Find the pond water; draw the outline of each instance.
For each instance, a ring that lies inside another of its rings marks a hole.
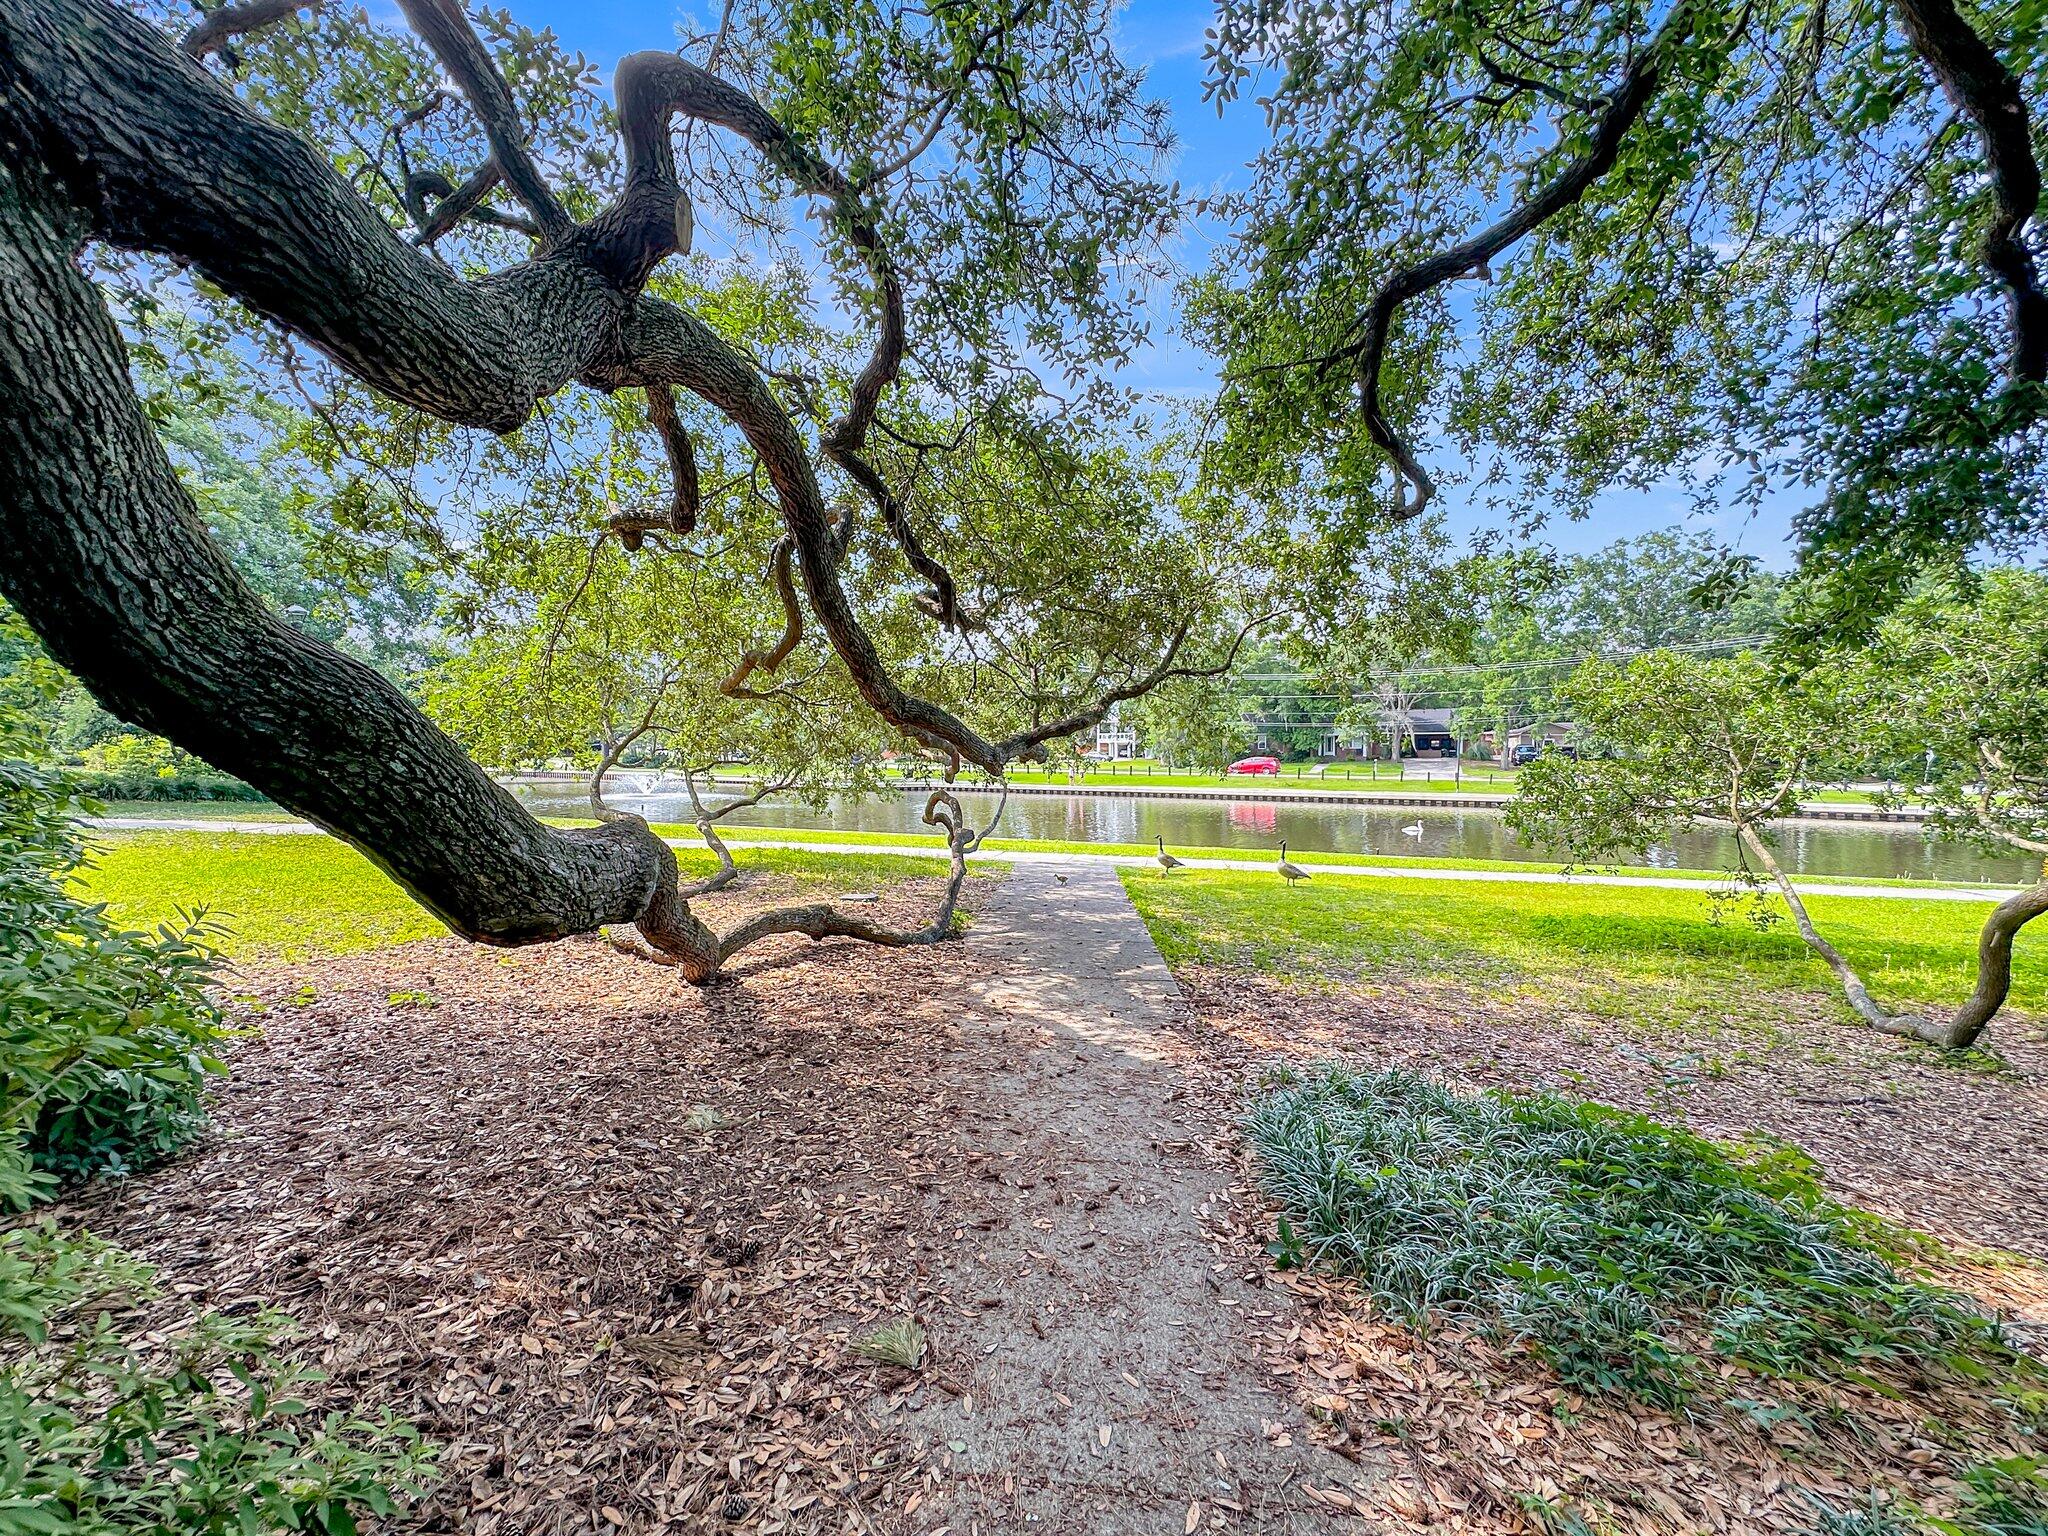
[[[1284,837],[1293,850],[1383,858],[1399,856],[1517,861],[1553,860],[1557,855],[1521,843],[1498,811],[1232,801],[1163,797],[1123,798],[1079,795],[1012,795],[996,836],[1101,843],[1146,843],[1163,836],[1170,848],[1225,847],[1270,853]],[[1916,826],[1902,824],[1802,822],[1779,828],[1779,858],[1790,872],[1811,877],[2026,882],[2038,878],[2038,860],[1989,857],[1962,846],[1927,841]],[[771,801],[728,818],[738,824],[778,828],[931,834],[921,820],[922,793],[834,796],[824,807]],[[1632,862],[1670,868],[1725,869],[1734,859],[1734,837],[1711,827],[1690,829]],[[612,803],[658,822],[688,820],[688,801],[682,794],[634,794],[635,779],[620,776],[610,785]],[[588,809],[579,784],[551,781],[514,784],[518,798],[541,815],[582,816]],[[962,797],[970,816],[980,819],[994,812],[994,796],[969,790]]]

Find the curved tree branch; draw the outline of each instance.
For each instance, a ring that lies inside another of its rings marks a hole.
[[[491,146],[493,160],[509,189],[527,210],[546,241],[554,242],[570,231],[574,224],[532,159],[526,135],[508,85],[457,0],[397,0],[412,30],[426,43],[471,106]]]
[[[1964,1049],[1976,1043],[1988,1023],[2003,1006],[2010,992],[2012,948],[2020,929],[2048,910],[2048,877],[2041,882],[2006,899],[1993,910],[1980,931],[1977,978],[1971,996],[1937,1032],[1921,1036],[1946,1049]]]
[[[793,775],[761,781],[752,794],[732,798],[719,805],[707,807],[699,794],[695,777],[700,770],[706,772],[718,765],[712,764],[702,769],[684,768],[683,777],[693,813],[693,822],[706,845],[719,860],[719,869],[684,892],[691,899],[725,888],[738,878],[738,869],[729,849],[716,830],[716,823],[727,816],[759,804],[768,797],[792,787],[797,781]]]
[[[1380,401],[1380,384],[1393,318],[1402,304],[1450,281],[1484,271],[1492,259],[1580,199],[1614,166],[1627,133],[1641,117],[1659,90],[1667,56],[1686,41],[1695,23],[1691,0],[1680,0],[1607,96],[1584,149],[1541,189],[1484,230],[1396,272],[1379,288],[1363,318],[1364,336],[1320,360],[1325,364],[1346,359],[1354,365],[1367,434],[1393,461],[1401,477],[1416,490],[1412,501],[1402,496],[1396,515],[1420,516],[1436,492],[1434,483],[1401,433],[1385,418]]]
[[[0,564],[0,589],[105,705],[231,771],[356,844],[455,930],[486,943],[525,944],[628,921],[695,980],[713,976],[726,953],[680,895],[673,852],[635,817],[565,832],[537,823],[382,678],[269,615],[210,539],[134,399],[120,337],[76,257],[91,239],[174,257],[325,354],[366,387],[453,424],[509,431],[564,385],[687,388],[726,414],[745,434],[774,490],[792,550],[778,585],[791,604],[795,557],[813,613],[871,707],[916,741],[1000,775],[1007,755],[942,708],[898,686],[838,582],[836,532],[803,441],[759,371],[688,311],[639,292],[648,272],[687,237],[687,201],[675,186],[665,124],[645,112],[648,72],[626,63],[619,74],[630,165],[622,195],[587,225],[568,225],[537,178],[503,80],[453,0],[406,0],[406,10],[485,121],[497,169],[531,210],[545,241],[534,259],[470,282],[397,234],[306,141],[269,123],[113,0],[0,0],[0,450],[0,535],[23,557]],[[709,121],[731,120],[808,188],[832,197],[859,245],[861,216],[842,180],[795,144],[756,103],[701,72],[682,76]],[[874,241],[885,296],[882,332],[837,437],[863,435],[901,354],[901,291]],[[972,840],[954,816],[950,841]]]
[[[906,339],[902,282],[869,209],[843,174],[799,142],[751,97],[677,55],[651,52],[631,55],[619,66],[617,91],[626,146],[629,183],[637,179],[664,186],[674,184],[676,174],[667,123],[675,113],[729,129],[747,142],[802,192],[826,199],[833,221],[859,253],[874,283],[880,313],[876,342],[852,387],[846,411],[821,431],[820,450],[874,501],[910,566],[931,584],[940,621],[948,628],[961,628],[954,578],[922,545],[899,498],[862,452],[883,393],[899,377]]]
[[[667,384],[649,384],[645,390],[649,417],[662,441],[670,467],[672,489],[670,509],[660,516],[629,512],[616,513],[607,519],[607,529],[617,534],[623,547],[632,552],[641,549],[645,534],[663,532],[685,535],[695,530],[701,510],[700,480],[692,439],[678,416],[673,390]]]
[[[234,40],[291,16],[301,10],[318,12],[325,0],[232,0],[207,14],[186,33],[180,43],[181,50],[194,61],[200,61],[217,52],[226,53]]]
[[[1973,122],[1982,142],[1995,211],[1981,246],[1983,264],[2006,290],[2011,327],[2009,368],[2014,381],[2048,383],[2048,294],[2027,237],[2028,225],[2038,217],[2043,178],[2034,154],[2028,110],[2017,78],[1950,0],[1893,0],[1905,36],[1953,104]]]

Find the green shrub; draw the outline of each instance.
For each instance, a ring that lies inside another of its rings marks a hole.
[[[21,1207],[42,1196],[56,1180],[131,1170],[161,1158],[191,1136],[202,1122],[204,1080],[222,1067],[212,1054],[225,1030],[207,989],[217,963],[203,920],[190,916],[151,935],[123,930],[108,921],[103,907],[84,901],[68,878],[88,857],[76,817],[90,803],[67,772],[26,760],[27,726],[18,711],[0,710],[0,1206]]]
[[[382,1514],[421,1487],[432,1461],[412,1427],[396,1419],[313,1414],[296,1394],[319,1379],[291,1356],[292,1320],[269,1310],[235,1318],[209,1312],[173,1329],[138,1310],[155,1298],[149,1269],[105,1243],[46,1224],[0,1234],[0,1536],[168,1536],[173,1533],[352,1535],[363,1513]],[[27,760],[34,739],[16,699],[0,695],[0,1208],[22,1208],[49,1196],[60,1182],[131,1170],[166,1156],[198,1131],[223,1019],[206,991],[217,963],[202,920],[184,917],[150,935],[120,929],[68,879],[87,859],[75,816],[89,805],[72,775]]]
[[[183,802],[212,801],[265,802],[265,795],[239,779],[209,771],[165,774],[81,768],[73,771],[83,793],[100,800]]]
[[[0,1235],[0,1420],[0,1536],[157,1536],[161,1533],[314,1532],[350,1536],[363,1512],[382,1514],[421,1489],[432,1468],[432,1453],[402,1420],[313,1413],[298,1394],[321,1378],[290,1359],[291,1321],[270,1310],[233,1318],[210,1312],[168,1337],[152,1333],[146,1349],[134,1342],[136,1306],[154,1299],[150,1270],[109,1245],[43,1224]]]
[[[1932,1522],[1944,1536],[2048,1536],[2048,1458],[2020,1456],[1965,1467],[1960,1477],[1963,1485],[1960,1516],[1957,1522]]]
[[[175,801],[215,800],[262,801],[261,793],[242,781],[217,770],[162,738],[146,734],[122,733],[85,748],[73,773],[82,792],[99,799]]]
[[[1415,1327],[1442,1318],[1528,1342],[1572,1385],[1675,1405],[1701,1382],[1699,1352],[1739,1361],[1766,1375],[1852,1374],[1872,1365],[1938,1366],[1976,1374],[2006,1353],[1993,1327],[1955,1296],[1898,1275],[1899,1242],[1878,1222],[1828,1200],[1809,1161],[1785,1147],[1728,1148],[1647,1119],[1551,1095],[1462,1094],[1409,1071],[1360,1074],[1330,1067],[1305,1078],[1285,1077],[1252,1105],[1247,1121],[1267,1186],[1289,1215],[1279,1252],[1359,1277],[1384,1311]]]

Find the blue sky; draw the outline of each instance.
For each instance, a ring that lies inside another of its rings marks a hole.
[[[1241,99],[1221,114],[1202,98],[1204,35],[1213,14],[1211,0],[1135,0],[1118,15],[1119,39],[1127,59],[1146,68],[1153,92],[1170,103],[1179,150],[1171,171],[1193,196],[1245,183],[1247,165],[1265,139],[1262,116],[1254,103]],[[1585,550],[1685,520],[1777,568],[1788,564],[1789,502],[1774,502],[1753,522],[1689,518],[1689,507],[1676,486],[1607,496],[1585,523],[1552,522],[1543,539],[1565,551]],[[617,57],[639,48],[672,46],[680,21],[695,16],[691,31],[707,30],[700,19],[716,12],[712,3],[676,4],[669,0],[632,0],[596,5],[568,0],[514,0],[516,14],[529,24],[552,26],[567,47],[587,54],[606,77]],[[1153,295],[1149,307],[1151,342],[1124,377],[1138,390],[1204,395],[1216,384],[1215,361],[1179,338],[1173,288],[1166,284]],[[1196,216],[1183,231],[1177,254],[1184,267],[1200,269],[1229,232],[1219,223]],[[1445,498],[1455,531],[1463,533],[1482,525],[1482,516],[1460,504],[1454,491]]]

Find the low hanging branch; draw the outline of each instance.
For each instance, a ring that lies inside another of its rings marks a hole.
[[[978,833],[968,823],[956,796],[946,788],[931,792],[922,819],[946,832],[950,871],[931,921],[920,929],[895,929],[840,910],[828,902],[771,909],[748,919],[721,938],[693,918],[694,930],[686,935],[652,931],[646,918],[636,925],[647,946],[619,933],[606,934],[615,947],[638,958],[679,968],[687,980],[700,983],[714,979],[725,962],[754,943],[779,934],[800,934],[815,940],[847,938],[891,948],[918,947],[942,942],[953,935],[959,897],[968,874],[967,860],[1000,820],[1008,786],[989,825]]]
[[[1994,210],[1981,245],[1981,262],[2006,293],[2009,321],[2009,373],[2014,383],[2048,383],[2048,292],[2026,231],[2037,220],[2043,184],[2019,79],[1950,0],[1892,0],[1905,37],[1953,104],[1972,121],[1982,142]],[[1319,367],[1348,362],[1355,372],[1363,420],[1370,438],[1393,461],[1400,481],[1415,488],[1412,500],[1400,492],[1396,515],[1420,516],[1435,495],[1435,484],[1400,431],[1387,419],[1380,400],[1381,379],[1394,316],[1405,302],[1461,277],[1486,274],[1493,259],[1583,197],[1615,164],[1625,139],[1658,93],[1668,58],[1685,45],[1697,22],[1691,0],[1680,0],[1600,105],[1587,146],[1538,192],[1476,235],[1399,270],[1380,287],[1357,326],[1359,338],[1312,361]],[[1481,64],[1498,80],[1538,91],[1554,101],[1589,109],[1597,105],[1564,95],[1542,82],[1505,75],[1481,55]]]
[[[650,384],[645,389],[649,418],[662,441],[671,472],[672,498],[668,512],[659,515],[625,512],[616,513],[607,519],[607,528],[618,536],[623,547],[632,552],[641,549],[646,534],[660,532],[686,535],[695,530],[701,511],[700,482],[693,441],[678,414],[673,390],[668,384]]]
[[[733,698],[764,699],[767,693],[747,687],[748,681],[757,670],[773,674],[801,642],[804,633],[801,607],[795,591],[791,573],[793,542],[785,536],[777,541],[770,555],[770,578],[783,607],[785,627],[774,645],[766,651],[751,649],[745,652],[736,668],[720,685],[720,693]]]
[[[1995,212],[1981,244],[1982,262],[2006,291],[2011,329],[2009,367],[2014,382],[2048,383],[2048,294],[2027,237],[2028,226],[2038,218],[2043,179],[2034,152],[2028,112],[2019,80],[1949,0],[1893,0],[1905,35],[1952,103],[1973,122],[1982,142]]]
[[[1565,209],[1575,205],[1614,166],[1628,132],[1644,114],[1659,89],[1668,56],[1685,43],[1695,24],[1692,0],[1680,0],[1606,97],[1586,147],[1540,190],[1483,231],[1395,272],[1378,290],[1361,321],[1363,336],[1316,361],[1323,366],[1346,360],[1354,366],[1363,417],[1370,438],[1393,460],[1401,480],[1415,488],[1412,501],[1402,494],[1395,509],[1398,516],[1419,517],[1435,494],[1435,484],[1401,433],[1385,418],[1380,399],[1381,378],[1394,315],[1405,302],[1457,279],[1486,272],[1492,260]]]
[[[710,773],[717,765],[713,764],[700,769],[684,768],[683,778],[693,812],[693,822],[706,845],[719,861],[719,869],[684,894],[692,898],[723,889],[738,878],[738,869],[729,849],[716,830],[716,823],[727,816],[759,804],[764,800],[793,786],[797,781],[794,775],[762,781],[751,794],[730,799],[719,805],[707,807],[700,796],[697,784],[698,772]]]

